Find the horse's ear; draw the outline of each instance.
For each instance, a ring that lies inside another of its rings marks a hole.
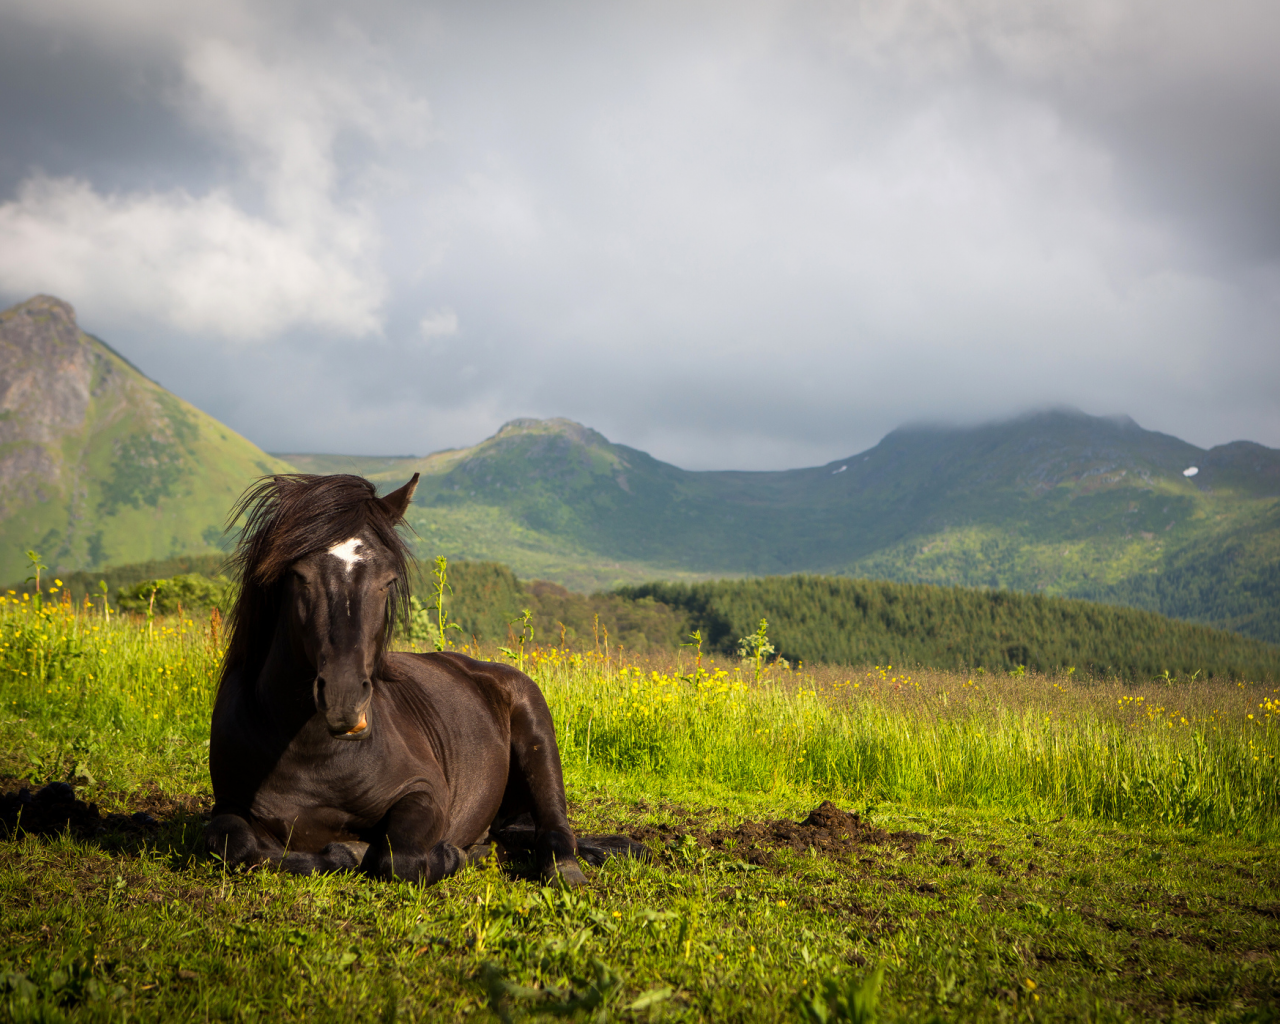
[[[420,474],[416,472],[407,483],[395,491],[377,500],[382,504],[394,522],[399,522],[403,517],[409,506],[418,482]]]

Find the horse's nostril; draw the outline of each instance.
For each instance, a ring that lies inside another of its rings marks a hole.
[[[316,697],[316,702],[320,710],[327,710],[327,703],[325,695],[326,680],[322,677],[318,677],[316,681],[315,691]]]
[[[362,690],[367,692],[370,689],[371,685],[370,681],[366,679],[362,683]]]

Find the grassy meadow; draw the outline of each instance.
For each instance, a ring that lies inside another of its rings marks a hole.
[[[0,1020],[522,1020],[558,1016],[581,1020],[1272,1020],[1280,989],[1275,957],[1280,945],[1280,810],[1275,759],[1280,750],[1280,688],[1271,683],[1162,679],[1126,683],[1073,675],[944,672],[897,666],[787,668],[700,655],[695,648],[621,659],[604,645],[473,650],[517,662],[541,684],[554,711],[572,814],[580,831],[626,831],[651,846],[651,862],[615,861],[588,871],[589,887],[569,894],[539,885],[522,863],[487,861],[429,889],[344,876],[299,879],[268,871],[231,873],[195,852],[209,803],[206,733],[222,640],[212,619],[105,615],[101,605],[75,605],[55,590],[42,604],[12,593],[0,605],[0,790],[65,781],[105,816],[51,836],[6,829],[0,837]],[[797,825],[825,799],[859,817],[843,842]]]

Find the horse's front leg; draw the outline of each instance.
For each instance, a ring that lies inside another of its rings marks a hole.
[[[429,885],[453,874],[468,862],[467,853],[444,840],[447,824],[446,812],[434,794],[427,792],[416,792],[403,797],[388,812],[385,832],[381,838],[371,843],[362,863],[363,870],[376,877],[386,880],[398,878]]]
[[[577,859],[577,840],[567,818],[567,805],[559,753],[550,711],[540,690],[529,680],[528,688],[513,708],[511,741],[516,769],[523,778],[509,781],[527,799],[536,827],[535,855],[539,872],[545,880],[571,887],[585,885],[587,880]]]
[[[285,850],[278,860],[281,868],[295,874],[331,873],[341,871],[359,871],[368,849],[368,844],[356,841],[330,843],[317,853],[311,853]]]
[[[295,874],[327,873],[348,870],[359,870],[369,844],[358,842],[337,842],[329,844],[317,853],[293,851],[273,838],[253,828],[246,818],[233,814],[221,814],[214,818],[205,829],[204,840],[207,851],[231,866],[275,865]]]
[[[279,858],[283,852],[283,846],[254,829],[246,818],[236,814],[224,813],[215,816],[205,828],[203,839],[206,851],[230,867],[253,866]]]

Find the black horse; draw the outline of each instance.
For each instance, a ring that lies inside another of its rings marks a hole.
[[[409,602],[407,548],[397,531],[417,483],[417,474],[405,486],[379,499],[371,483],[357,476],[277,476],[260,482],[240,499],[231,520],[244,516],[246,527],[236,556],[243,586],[230,616],[228,645],[212,720],[209,760],[216,805],[205,835],[206,848],[232,865],[275,863],[298,873],[358,869],[379,877],[435,883],[483,852],[490,833],[519,818],[533,825],[523,833],[542,877],[575,886],[586,881],[576,857],[579,842],[569,824],[557,742],[548,705],[534,681],[513,668],[452,653],[417,654],[388,652],[391,632]],[[610,852],[643,852],[620,837],[601,837],[583,853],[596,863]]]

